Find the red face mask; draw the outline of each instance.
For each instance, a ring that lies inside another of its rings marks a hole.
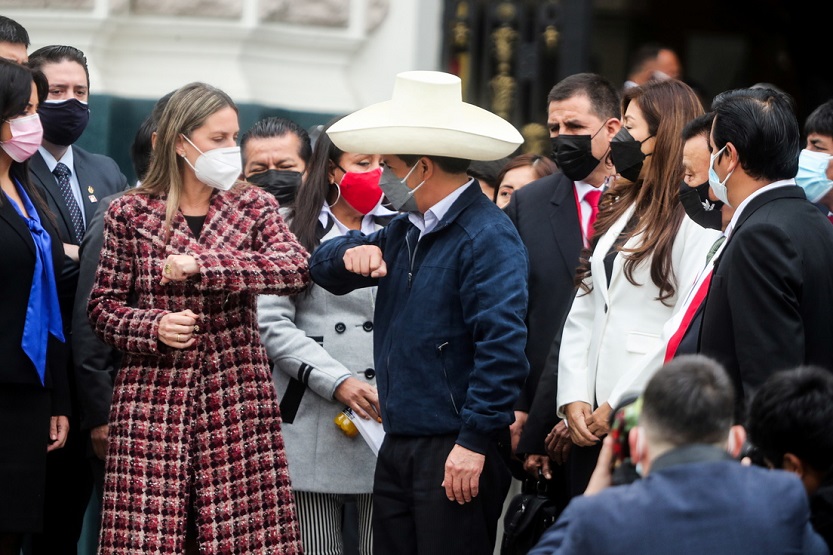
[[[358,173],[356,172],[346,172],[341,181],[338,185],[340,190],[340,195],[349,205],[362,214],[365,215],[371,211],[378,203],[381,198],[383,193],[379,185],[382,173],[382,168],[377,168],[367,172]]]

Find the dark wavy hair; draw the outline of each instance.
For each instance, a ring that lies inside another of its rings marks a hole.
[[[326,130],[343,116],[339,116],[328,122],[318,137],[307,167],[308,172],[306,179],[299,188],[294,202],[291,208],[288,222],[289,228],[299,241],[309,252],[313,252],[320,242],[317,235],[318,217],[322,206],[331,190],[331,184],[329,178],[330,163],[338,164],[341,157],[344,152],[335,145],[327,134]]]

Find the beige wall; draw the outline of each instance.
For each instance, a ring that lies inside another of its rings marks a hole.
[[[32,43],[30,51],[48,44],[70,44],[84,51],[89,61],[92,92],[128,98],[154,99],[190,81],[206,81],[227,91],[237,101],[304,111],[332,113],[347,112],[390,97],[396,72],[417,69],[439,69],[442,0],[0,0],[0,12],[27,27]]]

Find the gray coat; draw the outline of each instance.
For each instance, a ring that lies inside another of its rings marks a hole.
[[[290,404],[291,389],[305,386],[297,414],[285,413],[282,429],[293,489],[301,491],[350,494],[371,493],[376,459],[371,449],[361,436],[350,438],[343,434],[332,420],[345,407],[332,397],[336,386],[350,375],[375,386],[375,373],[373,361],[373,321],[376,287],[360,289],[346,295],[334,295],[312,283],[308,292],[292,297],[265,295],[258,300],[258,317],[261,337],[273,366],[273,378],[283,413]],[[341,235],[334,225],[323,238],[322,242]]]

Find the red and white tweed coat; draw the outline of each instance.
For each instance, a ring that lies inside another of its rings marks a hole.
[[[267,356],[261,344],[256,317],[256,299],[259,294],[295,294],[309,284],[308,255],[281,220],[275,198],[255,187],[237,186],[226,192],[214,192],[199,240],[194,237],[180,211],[174,216],[170,241],[164,242],[165,198],[128,193],[113,201],[105,217],[104,247],[87,311],[95,331],[103,340],[125,353],[116,381],[110,416],[110,431],[99,553],[118,555],[183,554],[190,494],[193,500],[201,554],[300,554],[302,550],[280,427],[281,421]],[[187,309],[200,315],[196,345],[184,351],[170,348],[158,341],[158,324],[164,314]],[[191,254],[197,259],[201,272],[185,281],[159,284],[164,260],[169,254]]]

